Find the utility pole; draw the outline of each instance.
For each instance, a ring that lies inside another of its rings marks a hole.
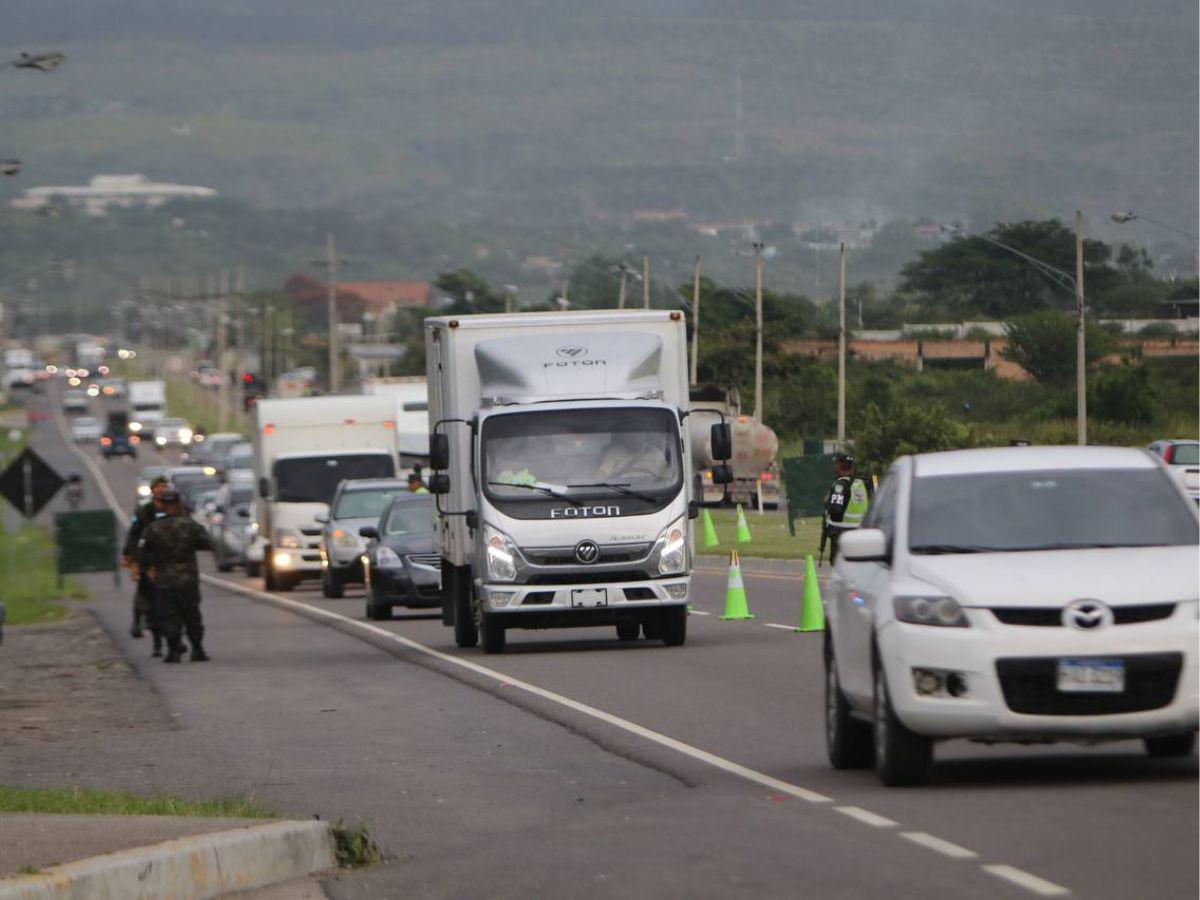
[[[333,234],[331,230],[327,233],[326,248],[326,265],[328,274],[327,297],[327,309],[329,332],[328,336],[329,352],[329,393],[334,394],[339,393],[341,384],[340,371],[340,352],[338,336],[338,324],[336,302],[337,261]]]
[[[693,308],[692,312],[693,318],[692,353],[690,378],[691,384],[696,384],[698,380],[699,329],[700,321],[700,256],[696,255],[694,263],[692,300]]]
[[[620,268],[619,290],[618,299],[618,309],[624,309],[625,307],[628,269],[626,264],[622,262]]]
[[[643,261],[643,309],[650,309],[650,269],[649,256],[644,254]]]
[[[1075,220],[1076,246],[1076,275],[1075,279],[1077,314],[1077,439],[1079,446],[1087,445],[1086,348],[1085,334],[1086,318],[1086,311],[1084,285],[1084,272],[1082,211],[1077,210]]]
[[[570,283],[570,278],[568,276],[563,278],[561,291],[561,295],[563,302],[564,309],[570,309],[570,297],[569,293]]]
[[[838,344],[838,384],[837,407],[837,442],[839,451],[845,451],[845,409],[846,391],[845,378],[846,344],[845,293],[845,247],[844,242],[839,245],[839,283],[838,306],[839,323]]]
[[[239,265],[235,271],[235,284],[234,288],[235,302],[237,356],[236,360],[237,384],[236,396],[239,415],[243,414],[246,408],[245,362],[246,346],[245,272],[245,265]]]
[[[218,393],[218,428],[223,431],[228,428],[230,394],[227,338],[229,277],[228,270],[222,269],[219,274],[217,305],[217,366],[221,376]]]
[[[762,292],[762,267],[763,261],[762,254],[764,247],[763,242],[754,242],[755,268],[756,333],[755,380],[755,398],[754,417],[757,422],[762,422],[763,400],[763,315]]]

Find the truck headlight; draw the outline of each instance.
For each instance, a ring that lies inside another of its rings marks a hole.
[[[167,442],[166,437],[162,435],[158,435],[155,439],[155,443],[159,446],[165,446]]]
[[[658,537],[659,557],[658,569],[660,574],[665,575],[681,574],[685,571],[687,558],[686,538],[687,532],[686,517],[680,517],[664,529]]]
[[[129,431],[136,433],[141,431],[143,426],[140,421],[133,421],[128,424]]]
[[[352,548],[357,549],[360,545],[359,540],[353,535],[341,529],[334,529],[332,533],[333,544],[340,548]]]
[[[896,597],[893,602],[896,618],[900,621],[912,624],[947,627],[969,627],[969,623],[962,608],[953,598],[944,596],[914,596],[910,597]]]
[[[486,546],[486,561],[489,580],[503,582],[511,582],[515,580],[517,574],[515,548],[510,539],[500,531],[485,525],[484,530],[484,535]]]
[[[382,567],[394,567],[402,565],[401,559],[397,553],[389,547],[380,545],[376,548],[376,565]]]
[[[183,428],[178,432],[178,437],[181,444],[188,444],[191,440],[193,436],[191,429]]]
[[[275,546],[282,549],[301,549],[301,544],[298,535],[293,532],[285,530],[281,530],[276,533],[276,542]]]

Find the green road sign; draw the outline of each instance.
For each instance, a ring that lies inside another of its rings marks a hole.
[[[89,510],[55,513],[55,526],[57,569],[60,578],[63,574],[110,571],[114,573],[114,583],[119,583],[119,572],[116,517],[110,510]]]

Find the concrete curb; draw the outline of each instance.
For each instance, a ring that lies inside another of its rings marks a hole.
[[[333,828],[326,821],[277,821],[168,841],[159,844],[85,859],[51,868],[39,874],[0,880],[0,900],[136,900],[168,897],[177,900],[198,900],[293,880],[336,868]]]

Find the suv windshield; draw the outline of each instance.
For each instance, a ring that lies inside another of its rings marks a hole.
[[[911,552],[919,554],[1062,549],[1125,546],[1194,545],[1199,537],[1196,519],[1159,469],[1070,469],[916,477],[911,484],[909,543]]]
[[[333,517],[337,519],[354,518],[369,518],[378,519],[395,495],[408,493],[407,485],[401,484],[394,487],[347,490],[342,493],[338,501]]]
[[[343,480],[365,478],[389,478],[395,476],[395,467],[391,455],[381,454],[350,454],[338,456],[293,458],[276,460],[273,470],[276,487],[276,500],[280,502],[307,502],[330,503],[338,485]]]
[[[482,430],[482,478],[491,497],[504,500],[543,501],[549,496],[574,500],[638,496],[644,500],[668,499],[679,491],[682,477],[681,448],[674,414],[664,409],[582,408],[571,410],[506,414],[487,419]]]
[[[432,529],[432,500],[428,498],[423,500],[393,504],[384,531],[385,535],[418,535],[430,533]]]

